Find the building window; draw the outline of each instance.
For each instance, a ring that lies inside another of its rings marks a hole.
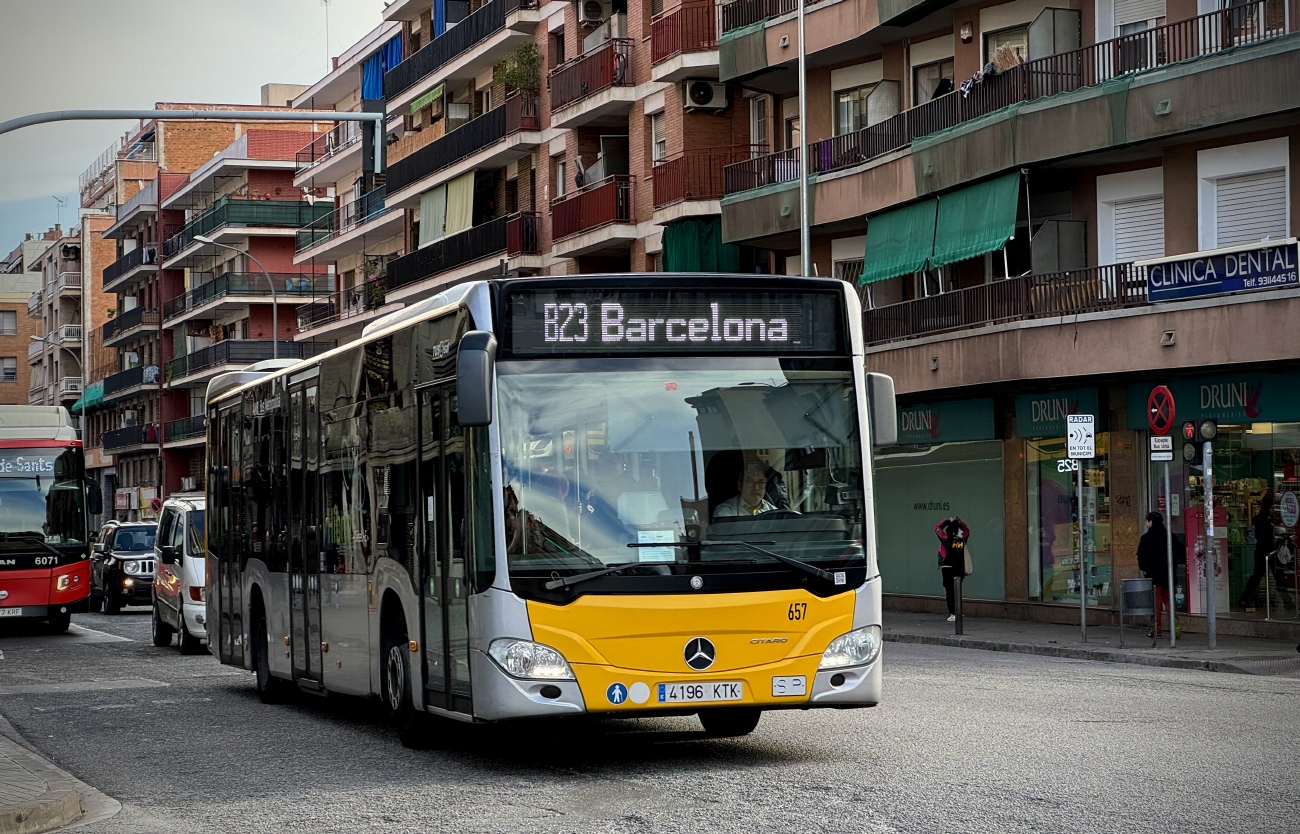
[[[566,194],[567,162],[562,158],[555,158],[553,165],[553,192],[555,199],[563,198]]]
[[[1027,439],[1025,456],[1028,503],[1029,597],[1044,602],[1079,604],[1080,592],[1076,531],[1074,483],[1077,476],[1065,458],[1065,437]],[[1089,605],[1108,605],[1111,599],[1112,568],[1108,441],[1107,432],[1098,432],[1095,437],[1096,458],[1077,462],[1083,467],[1082,519],[1087,560],[1087,571],[1083,584]]]
[[[868,125],[868,99],[877,84],[871,84],[836,92],[835,135],[842,135],[860,130]]]
[[[17,334],[17,315],[16,311],[4,310],[0,312],[0,335],[12,336]]]
[[[1289,143],[1286,137],[1276,139],[1226,146],[1198,151],[1200,248],[1204,250],[1286,239],[1290,226],[1288,193],[1289,173]]]
[[[17,357],[2,357],[0,360],[0,382],[17,382]]]
[[[1119,264],[1164,256],[1164,221],[1163,170],[1161,166],[1147,169],[1097,177],[1098,255],[1100,265]]]
[[[564,64],[566,60],[564,28],[559,28],[550,36],[551,68],[553,69]]]
[[[1028,34],[1029,30],[1027,26],[1022,26],[985,34],[984,38],[985,50],[985,63],[991,62],[999,49],[1005,45],[1010,47],[1013,53],[1022,61],[1028,60]]]
[[[768,98],[764,95],[760,95],[750,99],[750,128],[751,144],[766,149],[768,142]]]
[[[652,163],[657,163],[666,156],[666,142],[665,117],[663,112],[652,114],[649,118],[651,131],[651,155]]]
[[[913,106],[920,105],[953,91],[954,71],[954,59],[949,58],[914,67],[913,72]]]

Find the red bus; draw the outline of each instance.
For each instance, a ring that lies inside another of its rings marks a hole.
[[[90,588],[90,516],[102,512],[102,494],[85,477],[83,448],[67,409],[48,406],[0,406],[0,622],[22,618],[46,620],[53,633],[67,630],[72,613],[87,611]]]

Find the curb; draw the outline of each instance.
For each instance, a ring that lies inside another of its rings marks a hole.
[[[1148,656],[1120,651],[1113,651],[1062,646],[1047,646],[976,639],[954,636],[939,636],[908,634],[886,633],[882,639],[886,642],[938,645],[961,648],[1095,661],[1240,674],[1255,674],[1231,662],[1170,657]]]
[[[0,834],[39,834],[63,827],[79,820],[82,816],[82,809],[78,793],[74,790],[52,790],[33,800],[0,807]]]

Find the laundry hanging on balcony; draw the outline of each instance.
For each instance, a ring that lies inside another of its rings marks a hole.
[[[1001,249],[1014,235],[1018,205],[1020,174],[1015,172],[939,196],[934,241],[934,249],[929,261],[930,268],[951,264]]]
[[[715,216],[708,219],[690,219],[665,226],[663,232],[662,267],[664,272],[676,272],[735,273],[740,271],[740,251],[738,247],[722,242],[721,217]]]
[[[938,201],[932,197],[900,208],[870,217],[867,228],[867,239],[863,270],[858,282],[863,285],[915,272],[925,268],[933,252]]]

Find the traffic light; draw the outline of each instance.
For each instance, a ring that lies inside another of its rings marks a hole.
[[[1203,448],[1200,442],[1192,441],[1184,441],[1182,448],[1182,458],[1185,464],[1193,466],[1201,466],[1203,463]]]
[[[1203,466],[1203,443],[1214,440],[1217,436],[1217,420],[1211,419],[1205,419],[1198,421],[1186,421],[1181,424],[1183,443],[1182,456],[1184,463],[1194,466]]]

